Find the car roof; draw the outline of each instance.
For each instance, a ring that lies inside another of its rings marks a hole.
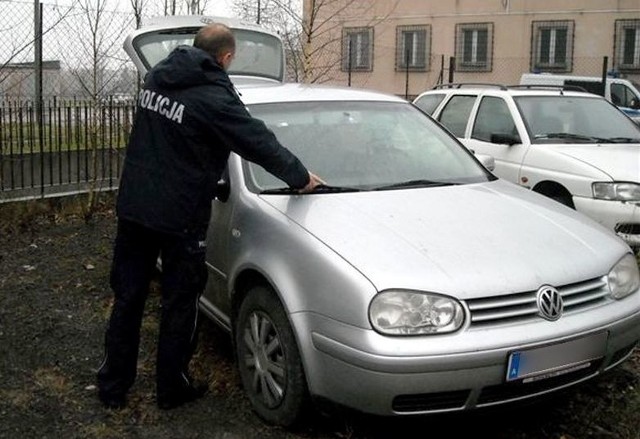
[[[476,86],[470,85],[450,88],[446,87],[435,88],[422,93],[415,99],[417,99],[424,95],[433,94],[481,94],[501,96],[507,95],[512,97],[527,96],[564,96],[583,97],[597,99],[604,99],[603,97],[592,93],[568,90],[563,90],[560,88],[554,88],[547,86],[517,86],[507,87],[498,85]]]
[[[238,87],[241,95],[242,101],[247,105],[269,103],[294,102],[348,101],[371,101],[386,102],[407,103],[407,101],[396,96],[364,89],[322,85],[316,85],[293,83],[280,84],[253,86],[248,85]]]

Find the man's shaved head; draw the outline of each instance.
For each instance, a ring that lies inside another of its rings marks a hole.
[[[213,23],[201,28],[196,35],[194,41],[193,46],[203,50],[213,56],[216,60],[220,61],[227,53],[235,54],[235,39],[230,28],[223,24],[219,23]]]

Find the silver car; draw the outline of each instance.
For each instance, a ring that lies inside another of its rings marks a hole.
[[[265,121],[281,141],[328,184],[302,196],[259,167],[231,154],[226,177],[219,184],[219,198],[213,201],[207,248],[209,280],[200,304],[203,313],[232,333],[243,385],[256,413],[269,422],[288,426],[298,418],[309,399],[321,398],[364,412],[381,415],[406,415],[474,409],[535,397],[594,377],[628,359],[640,338],[640,279],[637,262],[627,245],[607,229],[571,209],[493,176],[467,149],[429,117],[404,100],[372,91],[271,83],[241,87],[242,98],[253,115]]]
[[[283,85],[242,90],[243,100],[307,166],[325,179],[328,185],[307,196],[297,194],[262,169],[233,155],[230,159],[224,199],[214,201],[208,246],[209,283],[201,302],[203,312],[233,333],[242,381],[256,412],[267,421],[287,425],[296,419],[308,394],[372,414],[397,415],[450,411],[490,406],[540,395],[591,378],[627,359],[640,337],[640,285],[637,262],[626,245],[611,232],[582,215],[541,196],[493,177],[467,150],[429,118],[403,100],[366,91]]]

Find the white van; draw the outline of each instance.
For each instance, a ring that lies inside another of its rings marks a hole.
[[[637,123],[640,124],[640,84],[628,79],[609,77],[606,78],[606,84],[603,95],[601,87],[602,77],[592,77],[565,75],[560,75],[544,73],[539,74],[533,73],[526,73],[521,76],[520,85],[541,85],[564,86],[577,86],[582,88],[589,92],[602,95],[610,102],[615,105]]]

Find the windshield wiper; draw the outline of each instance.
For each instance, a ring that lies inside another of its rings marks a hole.
[[[289,195],[298,194],[298,190],[290,187],[279,187],[281,188],[276,188],[263,190],[259,193],[261,194],[265,194],[269,195],[274,194],[280,194]]]
[[[324,184],[320,184],[314,188],[314,189],[311,193],[334,193],[355,192],[359,192],[363,190],[358,188],[353,187],[337,186],[328,185]]]
[[[405,188],[414,188],[433,187],[437,187],[457,185],[458,183],[428,180],[424,179],[415,179],[383,186],[377,187],[373,189],[377,191],[382,190],[396,189]]]
[[[309,194],[320,193],[338,193],[355,192],[359,192],[363,190],[356,188],[352,187],[334,186],[321,184],[317,186],[314,190],[303,195]],[[300,194],[298,189],[294,189],[289,187],[283,187],[277,188],[264,190],[259,193],[268,195],[273,194],[282,194],[287,195]]]
[[[604,139],[608,142],[611,143],[640,143],[640,138],[620,137],[613,137],[611,138]]]
[[[534,139],[550,139],[552,138],[567,139],[584,141],[593,142],[606,142],[608,139],[597,137],[577,134],[571,133],[557,132],[559,133],[548,133],[536,135]]]

